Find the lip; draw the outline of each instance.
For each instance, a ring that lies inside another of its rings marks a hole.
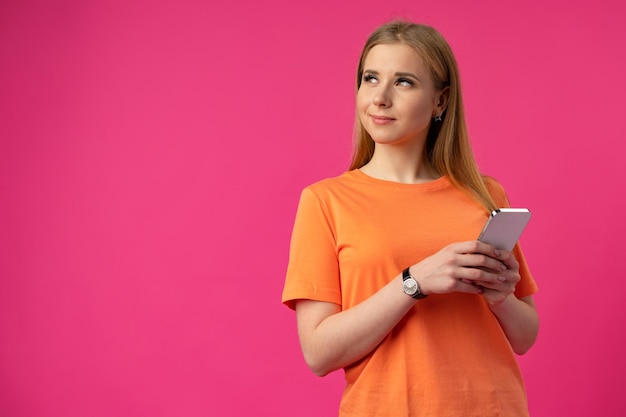
[[[373,123],[377,125],[385,125],[395,121],[395,119],[387,116],[374,115],[370,114],[370,118],[371,118]]]

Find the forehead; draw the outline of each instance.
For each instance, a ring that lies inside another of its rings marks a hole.
[[[380,44],[371,48],[364,60],[363,69],[368,70],[400,72],[408,71],[417,72],[425,74],[427,71],[424,61],[414,48],[404,43],[395,43],[391,44]]]

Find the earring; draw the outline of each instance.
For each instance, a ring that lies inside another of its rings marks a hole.
[[[443,121],[442,120],[442,119],[441,115],[438,115],[434,117],[434,121],[437,122]]]

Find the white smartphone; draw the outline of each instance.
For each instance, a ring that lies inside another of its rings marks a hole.
[[[501,208],[493,211],[486,223],[478,239],[483,242],[491,245],[499,249],[511,251],[514,247],[530,219],[531,215],[530,211],[525,208]]]

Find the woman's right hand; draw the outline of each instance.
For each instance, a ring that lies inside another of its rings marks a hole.
[[[421,293],[426,294],[442,294],[454,292],[460,292],[474,294],[480,294],[482,290],[482,283],[490,284],[502,282],[505,278],[500,274],[508,268],[498,258],[500,251],[488,244],[475,240],[450,244],[435,254],[410,267],[410,273],[419,282]]]

